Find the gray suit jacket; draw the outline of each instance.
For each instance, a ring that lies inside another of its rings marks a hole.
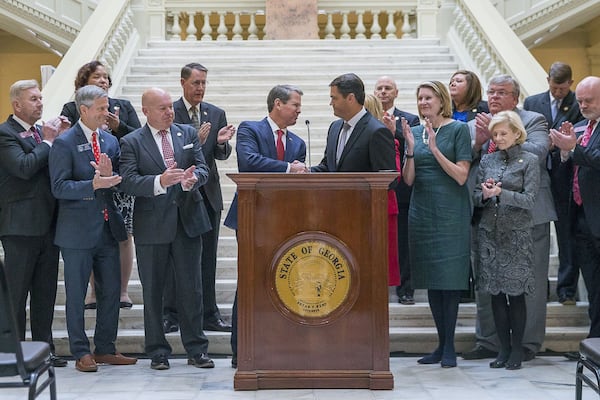
[[[539,190],[536,196],[535,204],[532,210],[534,225],[545,223],[556,220],[557,218],[550,186],[550,179],[546,166],[546,158],[550,145],[550,140],[548,134],[548,125],[544,116],[536,112],[522,110],[515,107],[515,112],[519,115],[523,123],[527,133],[527,140],[520,146],[523,150],[534,154],[537,156],[540,169],[540,181]],[[479,168],[479,163],[482,156],[487,153],[489,143],[485,143],[479,152],[473,152],[473,158],[467,182],[470,192],[474,190],[475,185],[482,183],[476,181]],[[471,133],[472,141],[475,137],[475,119],[468,123]]]

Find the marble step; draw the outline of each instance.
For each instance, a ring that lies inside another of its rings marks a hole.
[[[390,341],[390,352],[425,353],[433,351],[437,345],[437,334],[434,327],[393,327],[389,329]],[[548,327],[541,351],[564,352],[578,350],[580,341],[586,337],[588,332],[588,327]],[[118,350],[123,353],[137,354],[144,355],[144,333],[142,329],[123,329],[118,332],[116,344]],[[206,334],[209,340],[209,354],[231,355],[230,338],[229,333],[207,331]],[[457,353],[470,350],[475,345],[475,336],[473,327],[458,326],[456,330],[455,343]],[[53,330],[56,353],[62,356],[70,356],[67,334],[66,330]],[[181,343],[179,333],[171,333],[165,336],[173,349],[173,355],[184,355],[185,351]],[[87,331],[91,343],[93,343],[93,331]]]

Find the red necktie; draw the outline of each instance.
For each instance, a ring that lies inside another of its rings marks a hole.
[[[93,133],[92,131],[92,148],[94,156],[96,163],[99,163],[100,157],[100,151],[98,142],[97,133],[95,130]],[[104,220],[104,221],[108,221],[108,212],[106,208],[103,210]]]
[[[284,134],[283,130],[280,129],[276,131],[278,137],[277,138],[276,149],[277,147],[277,159],[283,161],[284,159],[285,150],[283,142],[282,137]]]
[[[578,178],[578,172],[579,166],[575,165],[574,169],[573,184],[573,198],[577,205],[581,206],[583,202],[582,200]],[[596,121],[594,120],[590,120],[586,129],[582,137],[580,144],[581,146],[586,147],[590,139],[593,132]]]
[[[496,143],[492,140],[489,141],[488,150],[488,154],[496,151]]]
[[[165,130],[161,130],[158,132],[161,136],[161,144],[165,165],[169,168],[175,164],[174,155],[174,151],[172,146],[167,137],[168,132]]]
[[[42,139],[35,125],[32,125],[30,129],[32,133],[32,135],[37,144],[40,144],[42,141]]]

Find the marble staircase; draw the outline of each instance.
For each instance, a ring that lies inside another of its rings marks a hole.
[[[341,73],[354,72],[364,80],[367,93],[372,92],[377,77],[390,74],[398,83],[400,93],[396,103],[399,108],[416,113],[415,88],[422,80],[438,80],[448,82],[450,75],[460,67],[448,49],[436,40],[403,39],[374,41],[301,41],[151,42],[131,61],[129,74],[113,96],[128,99],[134,104],[143,123],[140,100],[142,91],[152,86],[162,87],[170,92],[175,101],[181,94],[179,75],[181,67],[190,62],[200,62],[209,69],[207,91],[204,99],[225,109],[229,122],[238,125],[241,121],[262,119],[266,114],[266,97],[270,88],[277,84],[296,84],[304,91],[302,112],[296,126],[289,128],[308,142],[305,120],[310,120],[310,163],[317,164],[323,155],[328,124],[335,119],[329,105],[329,82]],[[394,352],[421,353],[432,350],[438,340],[424,291],[416,291],[417,304],[410,306],[397,304],[395,296],[390,289],[390,350]],[[556,351],[576,350],[588,331],[587,303],[581,301],[575,306],[562,306],[554,300],[548,303],[546,349]],[[217,297],[222,314],[229,320],[236,286],[237,248],[234,232],[222,226],[218,254],[217,281]],[[141,286],[135,269],[128,287],[135,306],[130,310],[121,310],[118,341],[118,350],[128,353],[143,353],[143,312]],[[474,343],[475,319],[475,303],[463,303],[460,307],[456,341],[458,351],[468,350]],[[54,337],[58,354],[69,354],[64,313],[64,286],[61,274],[54,324]],[[224,219],[235,191],[235,185],[225,174],[237,172],[235,152],[227,161],[218,161],[225,204]],[[229,333],[207,332],[210,342],[209,351],[214,354],[230,354]],[[184,354],[178,333],[167,334],[176,354]],[[96,312],[89,309],[86,313],[86,325],[92,336]],[[551,254],[551,293],[556,275],[556,255]]]

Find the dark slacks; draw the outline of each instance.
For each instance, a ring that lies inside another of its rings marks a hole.
[[[118,242],[114,238],[110,230],[108,222],[106,222],[100,239],[96,247],[89,249],[73,249],[61,247],[61,251],[64,262],[66,295],[66,310],[67,326],[71,354],[77,359],[90,353],[90,347],[89,340],[85,332],[84,307],[84,301],[91,272],[94,272],[97,306],[94,339],[95,348],[94,353],[99,354],[111,354],[116,352],[115,343],[117,334],[119,314],[120,284],[120,263]]]
[[[202,242],[201,237],[190,238],[185,232],[182,226],[178,224],[176,236],[171,243],[155,245],[144,245],[136,244],[136,250],[139,274],[143,289],[145,340],[145,351],[149,357],[153,357],[159,354],[171,354],[171,347],[165,337],[162,326],[163,312],[163,295],[166,277],[170,270],[174,271],[176,290],[175,292],[182,342],[189,357],[202,353],[207,353],[208,347],[208,340],[203,332],[202,280],[200,268],[200,258],[202,250]]]
[[[215,211],[211,206],[209,202],[205,199],[205,205],[213,229],[203,234],[202,239],[201,269],[202,279],[203,312],[204,320],[213,322],[221,317],[216,300],[216,291],[215,286],[217,262],[217,254],[221,215],[221,211]],[[167,275],[163,297],[163,318],[168,320],[174,323],[178,323],[174,270]]]
[[[574,231],[574,247],[573,258],[575,265],[579,265],[588,293],[588,297],[589,307],[588,312],[590,319],[590,329],[588,337],[600,337],[600,238],[592,235],[588,223],[585,218],[583,207],[577,207]]]
[[[398,215],[397,219],[398,225],[398,250],[401,282],[400,286],[396,287],[396,292],[398,296],[407,295],[414,296],[414,290],[411,283],[411,271],[409,258],[408,235],[408,218],[409,204],[405,203],[398,203]]]
[[[48,342],[54,349],[52,341],[52,325],[57,287],[59,255],[59,248],[53,244],[54,238],[53,232],[42,236],[29,237],[23,236],[5,236],[1,238],[4,251],[4,257],[6,271],[21,340],[25,340],[26,322],[26,306],[28,294],[30,298],[30,324],[32,340]]]

